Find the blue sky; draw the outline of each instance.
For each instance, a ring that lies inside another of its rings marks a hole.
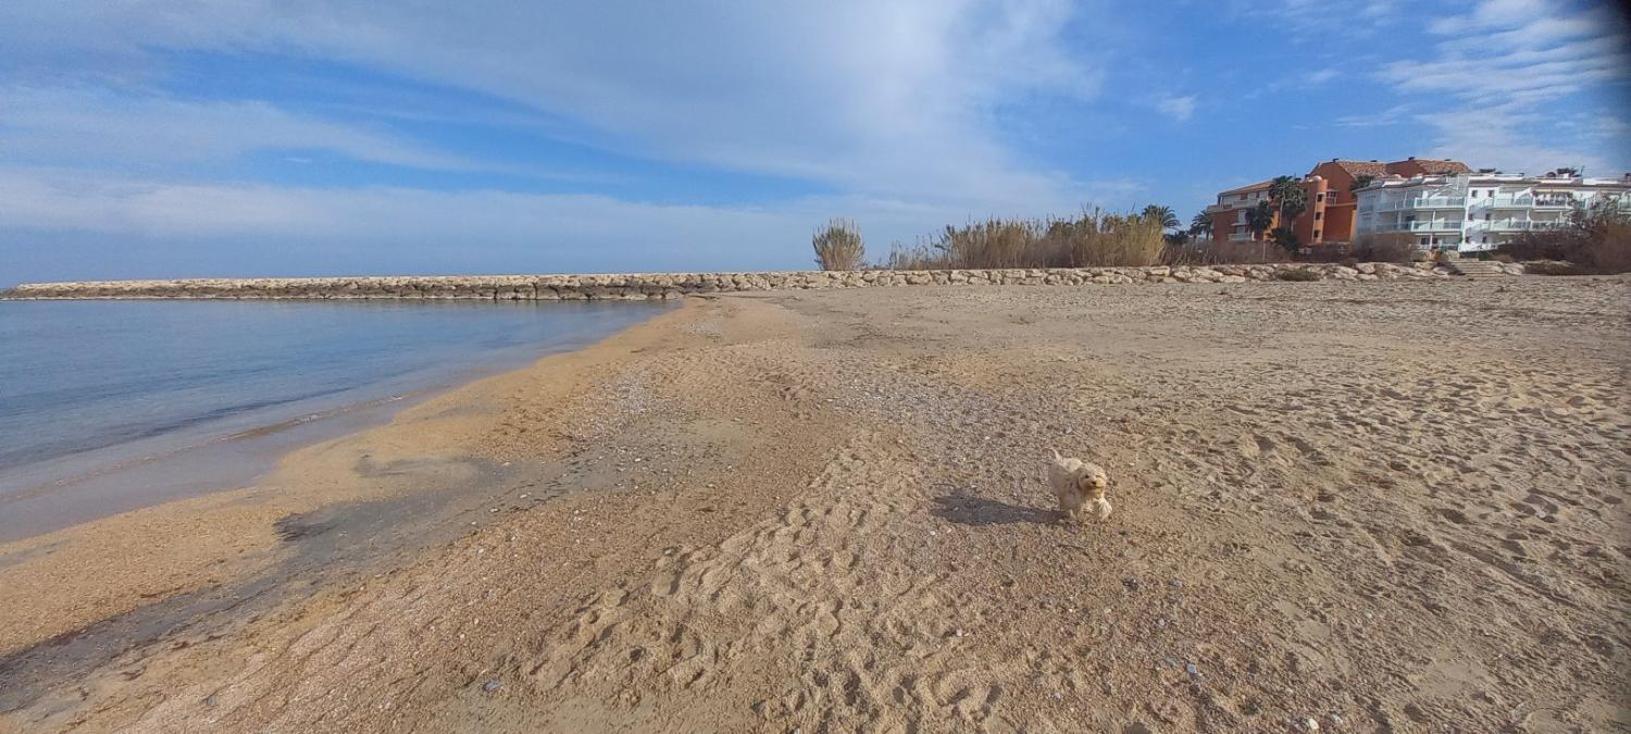
[[[1536,172],[1567,164],[1604,176],[1631,171],[1631,64],[1623,25],[1607,4],[1556,0],[1089,2],[1054,0],[839,0],[828,2],[375,3],[352,0],[11,0],[0,5],[0,283],[47,279],[399,273],[474,273],[805,268],[812,229],[832,216],[855,219],[874,255],[969,219],[1170,204],[1185,221],[1223,188],[1280,174],[1302,174],[1321,159],[1450,156],[1477,166]]]

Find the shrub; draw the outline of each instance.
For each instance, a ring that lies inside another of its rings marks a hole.
[[[1299,282],[1304,282],[1317,281],[1322,279],[1320,274],[1313,270],[1305,268],[1297,268],[1293,269],[1287,269],[1277,270],[1274,276],[1276,280]]]
[[[859,231],[854,222],[841,219],[833,219],[813,236],[812,244],[816,254],[816,263],[825,271],[844,271],[861,269],[864,259],[864,245]]]
[[[1075,219],[1051,221],[1045,226],[1040,250],[1065,267],[1145,266],[1159,263],[1166,246],[1161,223],[1157,218],[1133,215],[1109,215],[1095,209]]]
[[[1095,209],[1073,219],[1027,220],[993,218],[959,227],[948,226],[936,238],[911,247],[893,246],[886,264],[890,269],[949,269],[1049,268],[1152,265],[1161,262],[1166,247],[1160,220],[1138,215],[1111,215]]]
[[[887,260],[883,265],[886,269],[899,270],[922,270],[941,269],[945,268],[944,254],[926,245],[920,244],[909,248],[895,242],[892,246]]]
[[[944,253],[947,267],[969,269],[989,269],[1051,266],[1044,254],[1038,251],[1039,227],[1033,222],[992,218],[985,221],[958,228],[947,226],[934,248]]]
[[[1372,262],[1409,263],[1416,257],[1417,247],[1413,237],[1404,233],[1381,233],[1363,235],[1355,239],[1351,252],[1359,261]]]
[[[1499,247],[1497,253],[1520,261],[1537,260],[1565,261],[1573,265],[1576,273],[1618,273],[1631,272],[1631,214],[1618,208],[1613,202],[1576,212],[1570,224],[1561,229],[1526,232]]]
[[[1297,256],[1301,248],[1300,240],[1292,228],[1281,226],[1273,229],[1270,233],[1270,240],[1278,247],[1284,250],[1293,258]]]

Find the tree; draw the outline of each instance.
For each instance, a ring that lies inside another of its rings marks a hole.
[[[1306,210],[1308,202],[1306,192],[1299,180],[1291,176],[1279,176],[1274,179],[1268,191],[1269,199],[1280,214],[1280,222],[1288,224]]]
[[[1246,224],[1253,234],[1255,238],[1259,238],[1274,225],[1275,217],[1275,208],[1267,201],[1260,201],[1256,206],[1246,212]]]
[[[1368,174],[1363,174],[1356,177],[1349,188],[1349,192],[1352,193],[1368,186],[1375,181],[1375,176]]]
[[[1212,233],[1212,218],[1203,211],[1197,214],[1193,217],[1188,231],[1193,236],[1197,238],[1204,236],[1209,237]]]
[[[1294,258],[1299,254],[1300,248],[1299,239],[1292,228],[1285,226],[1281,226],[1273,229],[1270,235],[1272,242],[1277,246],[1285,250]]]
[[[1158,222],[1163,230],[1175,229],[1180,226],[1180,222],[1172,208],[1167,206],[1151,204],[1145,207],[1141,215],[1144,218]]]
[[[1181,247],[1188,244],[1190,240],[1190,234],[1183,230],[1179,230],[1162,235],[1165,242],[1169,246]]]

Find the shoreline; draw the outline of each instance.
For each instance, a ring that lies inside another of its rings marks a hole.
[[[73,576],[69,568],[88,565],[89,578],[75,579],[74,585],[84,591],[66,593],[101,605],[100,609],[78,609],[77,602],[38,617],[50,627],[18,637],[19,607],[0,617],[0,681],[6,678],[8,660],[32,646],[54,646],[53,640],[73,641],[87,632],[76,620],[113,619],[162,598],[208,590],[231,580],[250,581],[255,597],[266,593],[265,580],[279,586],[314,564],[302,558],[301,568],[278,573],[292,532],[286,520],[349,506],[410,500],[391,520],[407,526],[436,524],[438,516],[412,517],[413,513],[436,509],[442,498],[413,497],[433,493],[420,482],[397,482],[403,486],[383,487],[354,462],[337,461],[336,455],[353,455],[379,461],[375,452],[357,453],[357,448],[436,420],[432,414],[451,402],[450,413],[477,410],[488,385],[617,348],[616,344],[683,309],[658,310],[648,318],[586,343],[565,344],[499,366],[472,365],[401,402],[391,397],[371,416],[345,410],[341,419],[361,417],[363,421],[329,425],[337,432],[278,447],[263,459],[269,465],[243,484],[209,482],[181,498],[160,496],[137,507],[0,542],[0,577],[23,589],[38,583],[42,592]],[[353,565],[367,565],[370,552],[383,557],[419,543],[398,533],[396,542],[344,560]],[[42,560],[42,554],[62,554],[54,568],[33,569],[29,580],[16,579],[17,566]],[[143,567],[134,577],[100,568],[110,557],[120,557],[123,568]],[[171,528],[209,529],[203,537],[182,537]],[[318,487],[299,487],[315,474],[324,476]],[[137,625],[143,630],[169,628],[167,623]],[[174,566],[154,574],[148,570],[172,560]],[[218,442],[232,445],[241,431]],[[119,650],[134,639],[121,644],[95,646]],[[284,578],[254,580],[267,572]],[[215,567],[234,566],[223,576]],[[468,479],[473,473],[456,471],[455,475]],[[475,472],[499,473],[492,466]],[[471,500],[485,490],[475,486]]]
[[[481,379],[526,368],[544,357],[583,348],[618,331],[584,336],[573,332],[541,344],[509,346],[469,355],[444,367],[424,368],[345,388],[340,394],[303,398],[269,410],[211,419],[124,442],[90,448],[0,469],[0,546],[95,519],[182,499],[249,487],[275,470],[282,458],[303,447],[343,437],[386,423],[402,410]]]
[[[142,643],[75,667],[55,664],[96,647],[84,638],[0,658],[0,722],[27,730],[270,729],[577,731],[944,729],[1277,729],[1313,717],[1325,726],[1498,728],[1519,698],[1532,704],[1528,725],[1606,728],[1631,717],[1615,676],[1631,589],[1602,582],[1622,563],[1599,543],[1631,526],[1609,476],[1631,460],[1617,444],[1631,433],[1613,376],[1628,355],[1625,279],[1504,281],[1129,289],[930,289],[896,293],[769,293],[694,300],[592,346],[465,386],[406,411],[386,425],[296,453],[261,492],[160,506],[153,523],[224,517],[260,537],[235,564],[196,561],[213,578],[295,580],[223,614],[166,591],[124,619],[153,611]],[[1055,522],[1038,463],[1049,446],[1092,458],[1110,471],[1115,515],[1106,523],[1073,529]],[[287,494],[333,498],[340,491],[355,501],[301,508]],[[185,616],[228,621],[164,626]],[[1540,619],[1555,635],[1525,634]]]

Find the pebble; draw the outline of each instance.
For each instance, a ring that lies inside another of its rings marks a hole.
[[[1193,677],[1199,677],[1199,673],[1198,666],[1193,663],[1189,663],[1185,665],[1185,669],[1188,674]]]
[[[1320,730],[1320,726],[1318,720],[1312,717],[1305,717],[1300,720],[1299,724],[1302,731],[1309,732],[1316,732]]]
[[[483,691],[489,693],[494,692],[501,688],[502,685],[500,681],[496,679],[487,680],[483,685]]]

